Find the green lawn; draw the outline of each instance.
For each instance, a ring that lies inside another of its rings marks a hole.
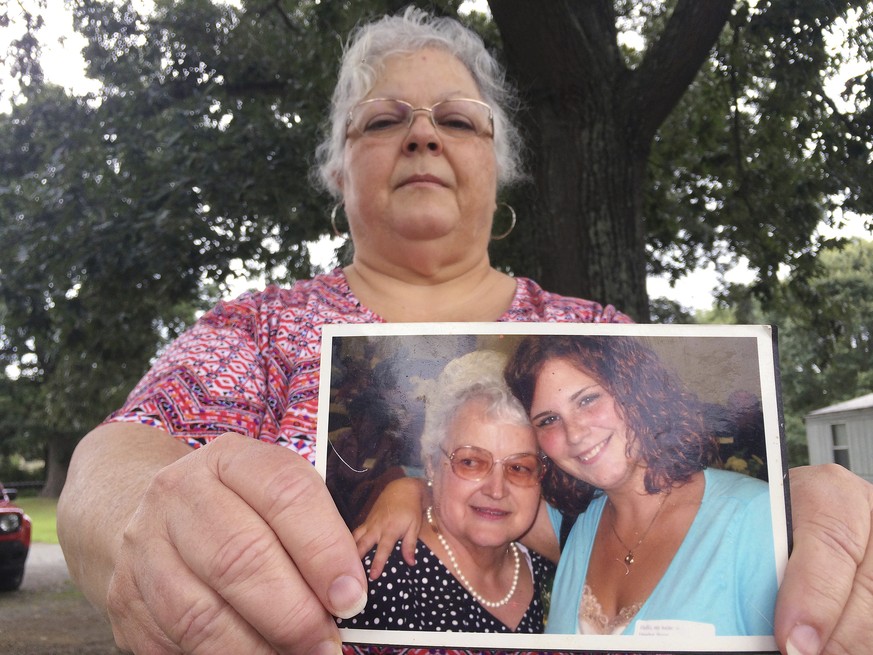
[[[56,517],[57,499],[31,496],[26,496],[18,498],[13,502],[25,510],[32,520],[32,541],[46,543],[58,543],[56,531]]]

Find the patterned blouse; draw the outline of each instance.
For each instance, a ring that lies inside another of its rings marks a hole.
[[[229,430],[288,447],[314,461],[322,325],[334,323],[381,323],[385,321],[362,305],[353,294],[341,268],[294,284],[289,290],[272,286],[259,293],[247,293],[232,301],[220,303],[169,346],[131,393],[123,406],[106,420],[113,422],[136,422],[158,427],[196,447],[204,444]],[[531,280],[519,278],[512,305],[499,320],[506,322],[630,322],[629,318],[611,307],[546,292]]]

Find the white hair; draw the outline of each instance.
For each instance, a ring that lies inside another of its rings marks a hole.
[[[503,68],[487,50],[482,40],[476,33],[450,18],[433,16],[415,7],[408,7],[402,14],[385,17],[357,28],[346,45],[332,99],[328,133],[316,151],[316,182],[337,199],[342,195],[338,182],[341,175],[348,116],[353,107],[363,99],[374,85],[388,58],[395,55],[413,53],[425,48],[438,48],[456,57],[470,72],[484,101],[492,107],[494,126],[493,140],[497,167],[497,183],[500,188],[524,178],[521,160],[522,140],[518,129],[508,115],[517,109],[517,96],[513,87],[507,82]]]
[[[487,417],[516,425],[530,426],[530,422],[525,410],[509,389],[503,375],[507,355],[489,350],[479,350],[467,354],[450,361],[438,377],[426,397],[425,421],[421,439],[421,454],[424,463],[435,462],[448,435],[449,427],[461,409],[469,403],[475,401],[484,403]]]

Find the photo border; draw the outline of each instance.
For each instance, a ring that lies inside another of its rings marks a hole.
[[[326,472],[333,343],[335,338],[376,336],[503,335],[606,335],[641,337],[738,337],[754,338],[757,351],[773,532],[777,582],[781,584],[791,545],[787,465],[784,446],[784,423],[782,412],[775,327],[763,325],[689,325],[542,323],[392,323],[324,325],[321,358],[316,451],[316,469],[323,478]],[[459,648],[516,651],[581,651],[595,653],[651,652],[664,653],[779,653],[773,636],[717,637],[702,640],[698,638],[539,634],[443,632],[389,630],[367,630],[343,628],[341,632],[344,643],[406,647]]]

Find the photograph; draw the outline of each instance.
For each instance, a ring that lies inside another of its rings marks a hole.
[[[357,540],[369,581],[368,604],[359,615],[338,621],[345,643],[394,646],[619,653],[634,652],[777,652],[773,628],[774,602],[791,546],[775,329],[770,326],[551,324],[411,324],[325,325],[323,337],[315,463],[340,513]]]

